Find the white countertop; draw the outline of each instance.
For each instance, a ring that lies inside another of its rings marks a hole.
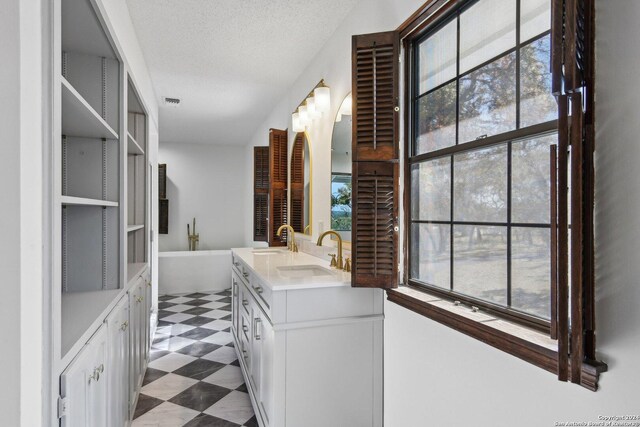
[[[232,252],[239,258],[268,286],[274,291],[318,288],[329,287],[351,287],[351,273],[329,267],[329,259],[321,259],[302,252],[294,253],[285,249],[280,251],[276,248],[266,248],[262,249],[252,248],[233,248]],[[323,267],[330,270],[331,274],[315,276],[287,277],[278,267],[308,266],[309,265]],[[267,251],[278,251],[278,253],[259,253]]]

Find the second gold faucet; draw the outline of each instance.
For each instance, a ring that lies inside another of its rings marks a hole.
[[[340,234],[333,230],[328,230],[320,235],[317,241],[317,246],[321,246],[323,241],[324,237],[330,234],[336,236],[338,242],[337,249],[337,259],[335,265],[336,268],[347,271],[350,271],[350,267],[349,263],[347,263],[348,270],[346,270],[343,259],[343,243]],[[334,266],[332,261],[331,266]]]
[[[295,232],[292,226],[288,224],[282,224],[278,229],[276,233],[277,236],[281,236],[282,230],[286,229],[285,228],[289,230],[290,234],[290,239],[288,238],[287,246],[290,251],[294,252],[298,252],[298,247],[295,241]]]

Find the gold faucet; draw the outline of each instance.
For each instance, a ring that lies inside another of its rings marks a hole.
[[[195,251],[197,250],[197,246],[199,242],[199,233],[196,233],[196,220],[194,216],[193,223],[193,233],[191,233],[190,228],[188,223],[187,225],[188,239],[189,247],[189,251]]]
[[[278,228],[277,232],[277,236],[280,236],[283,229],[287,228],[289,230],[290,234],[290,239],[288,239],[287,246],[290,251],[294,252],[298,252],[298,247],[295,241],[295,232],[293,228],[293,227],[288,224],[283,224]]]
[[[340,234],[333,230],[328,230],[320,235],[317,242],[317,246],[321,246],[323,238],[328,235],[332,234],[336,236],[338,243],[337,252],[336,268],[341,269],[341,271],[344,267],[343,263],[342,242],[343,244]],[[333,265],[333,261],[331,264]]]

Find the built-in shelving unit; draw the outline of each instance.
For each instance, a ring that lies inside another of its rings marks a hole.
[[[139,276],[148,259],[147,194],[147,115],[112,36],[105,29],[97,3],[91,0],[56,0],[60,5],[59,59],[54,74],[59,91],[57,96],[59,137],[56,141],[54,173],[56,184],[54,197],[58,214],[56,221],[59,252],[55,285],[59,296],[59,316],[56,346],[62,369],[103,318],[105,311],[123,295],[130,278]]]
[[[62,409],[46,424],[71,427],[93,425],[127,425],[132,415],[148,358],[153,288],[148,261],[150,243],[148,210],[150,166],[148,162],[148,118],[144,103],[136,87],[114,27],[105,11],[105,0],[51,0],[54,17],[50,35],[55,47],[54,68],[52,72],[54,99],[53,127],[55,131],[52,174],[52,198],[54,217],[51,321],[53,357],[50,381],[52,385],[50,407]]]

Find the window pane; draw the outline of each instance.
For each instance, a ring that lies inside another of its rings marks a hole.
[[[557,119],[557,104],[555,99],[551,92],[550,51],[550,37],[546,36],[526,46],[521,49],[521,70],[520,74],[521,84],[521,102],[520,100],[521,123],[520,127],[524,127],[552,120]]]
[[[505,144],[480,150],[473,151],[454,156],[454,219],[458,221],[489,222],[507,222],[507,148]]]
[[[420,44],[418,53],[419,59],[419,93],[421,94],[455,77],[456,73],[457,28],[457,21],[453,20]]]
[[[515,96],[516,78],[516,53],[511,53],[461,78],[460,83],[460,112],[459,139],[460,143],[474,140],[483,135],[489,136],[515,129],[516,125],[516,100]]]
[[[550,229],[513,227],[512,232],[512,307],[546,319],[550,318]]]
[[[417,138],[415,150],[415,155],[436,150],[450,146],[455,145],[456,141],[456,83],[454,82],[421,97],[418,101],[418,109]]]
[[[504,305],[507,301],[507,227],[461,226],[455,225],[454,230],[454,291],[458,292],[484,300]]]
[[[521,41],[525,41],[550,29],[550,20],[551,12],[550,8],[551,4],[551,0],[521,0],[521,20],[520,37]]]
[[[514,47],[516,42],[516,0],[481,0],[460,15],[460,69],[462,73]]]
[[[451,171],[451,159],[448,157],[412,165],[412,196],[411,200],[412,212],[412,220],[450,221],[451,215],[450,211],[451,195],[450,181]]]
[[[550,218],[550,146],[557,143],[556,135],[515,142],[512,145],[512,222],[519,223],[540,223],[549,224]]]
[[[412,224],[411,247],[411,278],[429,284],[449,289],[450,285],[450,225]]]

